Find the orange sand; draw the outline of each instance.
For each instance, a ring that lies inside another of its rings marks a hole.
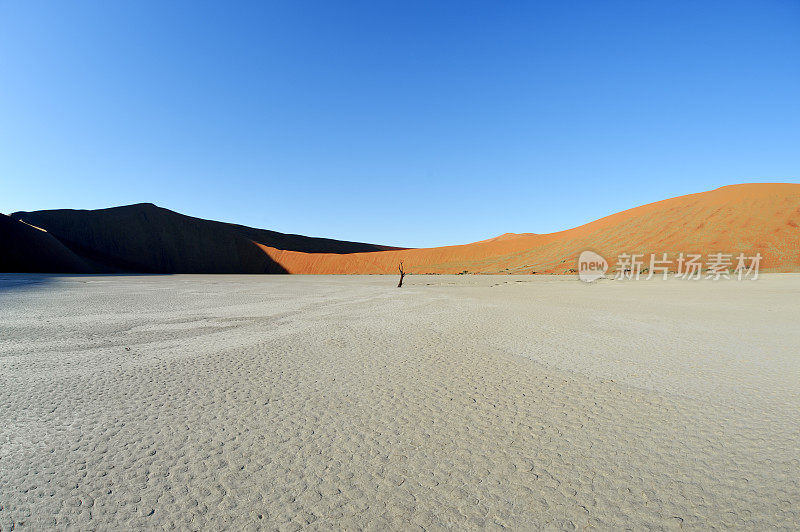
[[[603,255],[612,266],[620,253],[665,254],[674,259],[678,253],[731,253],[762,254],[761,271],[792,272],[800,269],[800,184],[743,184],[723,187],[712,191],[672,198],[624,211],[569,230],[548,234],[507,234],[491,239],[466,245],[344,254],[309,253],[281,250],[256,243],[270,257],[290,273],[305,274],[375,274],[396,273],[399,261],[404,260],[406,271],[419,274],[430,273],[571,273],[582,250],[591,249]]]

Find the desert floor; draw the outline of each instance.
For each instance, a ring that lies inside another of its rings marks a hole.
[[[800,520],[800,275],[772,274],[755,281],[602,281],[586,286],[574,277],[454,276],[409,276],[401,290],[392,276],[136,276],[60,277],[0,275],[0,528],[228,528],[327,529],[557,528],[613,527],[798,529]]]

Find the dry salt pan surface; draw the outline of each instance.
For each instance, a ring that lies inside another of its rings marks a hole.
[[[462,529],[707,528],[796,529],[800,527],[800,276],[775,274],[754,282],[608,281],[586,286],[572,277],[410,276],[398,291],[395,277],[208,276],[0,277],[0,527],[3,531],[69,527],[79,529]]]

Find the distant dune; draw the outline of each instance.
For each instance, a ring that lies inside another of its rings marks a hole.
[[[800,271],[800,184],[741,184],[665,200],[618,213],[575,228],[551,234],[509,233],[471,244],[433,248],[407,249],[281,233],[186,216],[147,203],[99,210],[62,210],[18,212],[3,220],[0,251],[9,249],[14,260],[0,262],[3,271],[67,271],[179,273],[286,273],[309,274],[368,274],[395,273],[401,259],[410,273],[571,273],[582,250],[591,249],[603,255],[612,266],[620,253],[667,253],[672,259],[680,253],[761,253],[761,270],[779,272]]]
[[[406,270],[415,273],[529,273],[564,274],[574,268],[581,250],[591,249],[601,254],[613,265],[620,253],[667,253],[671,258],[680,253],[762,253],[761,271],[800,272],[800,184],[742,184],[723,187],[712,191],[672,198],[621,212],[572,229],[550,234],[507,234],[472,244],[433,248],[340,255],[300,253],[258,245],[273,259],[290,273],[395,273],[400,260],[404,261]]]

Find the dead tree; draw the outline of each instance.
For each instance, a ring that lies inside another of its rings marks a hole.
[[[397,286],[398,288],[402,287],[403,278],[405,274],[403,267],[403,261],[400,261],[399,268],[400,275],[400,279],[398,284]]]

